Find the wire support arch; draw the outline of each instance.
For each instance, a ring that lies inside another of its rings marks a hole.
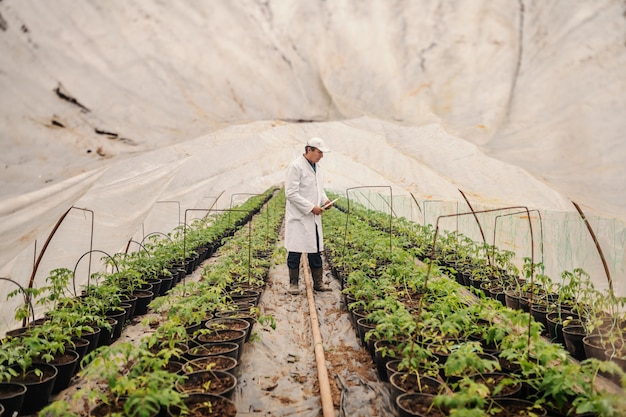
[[[107,256],[111,260],[113,265],[116,269],[117,272],[119,272],[119,267],[116,262],[113,256],[102,250],[94,249],[85,253],[79,258],[74,267],[72,275],[73,289],[74,296],[77,296],[76,283],[75,279],[76,277],[76,271],[80,262],[85,256],[90,255],[95,252],[101,253]],[[90,285],[91,274],[91,270],[89,267],[89,271],[87,279],[87,289]],[[91,267],[91,256],[89,264]]]
[[[32,316],[32,321],[31,323],[35,321],[35,313],[31,298],[25,288],[20,284],[16,281],[12,279],[4,277],[0,277],[0,280],[8,281],[14,284],[18,287],[24,298],[24,302],[28,305],[29,311]],[[28,323],[25,318],[22,323],[22,327],[27,327]]]

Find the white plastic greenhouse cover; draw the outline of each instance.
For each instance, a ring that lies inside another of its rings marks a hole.
[[[323,158],[328,189],[386,211],[392,193],[394,212],[417,222],[436,224],[438,216],[470,211],[461,190],[476,211],[511,205],[531,209],[535,259],[544,261],[547,274],[558,280],[560,272],[583,266],[600,288],[607,288],[607,275],[593,240],[572,202],[579,203],[597,237],[618,295],[626,296],[625,258],[626,186],[626,5],[623,0],[576,0],[356,1],[106,0],[0,0],[0,117],[2,186],[0,190],[0,275],[27,287],[40,252],[60,218],[66,213],[38,266],[33,285],[42,285],[49,271],[58,267],[77,268],[77,286],[86,282],[88,260],[80,258],[93,247],[93,268],[99,268],[101,255],[138,249],[137,243],[150,233],[168,233],[184,221],[203,214],[188,209],[228,207],[282,182],[286,164],[301,152],[308,137],[321,136],[333,150]],[[519,258],[530,256],[527,214],[503,210],[501,234],[496,241],[494,215],[481,218],[487,241],[516,251]],[[13,312],[20,299],[5,297],[16,287],[0,280],[1,330],[14,326]],[[466,216],[441,221],[441,226],[480,239],[474,219]],[[365,187],[350,195],[352,187]]]

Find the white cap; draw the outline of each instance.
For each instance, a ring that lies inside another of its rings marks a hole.
[[[319,149],[321,152],[325,153],[330,152],[330,150],[322,139],[318,137],[313,137],[308,140],[306,146],[314,147],[315,148]]]

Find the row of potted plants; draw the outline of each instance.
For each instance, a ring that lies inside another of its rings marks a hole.
[[[394,218],[390,226],[389,216],[351,205],[350,212],[339,204],[339,209],[325,214],[326,255],[333,271],[342,282],[346,305],[350,312],[358,335],[376,363],[379,376],[398,388],[403,381],[408,391],[419,391],[426,386],[434,389],[424,408],[433,415],[474,416],[494,415],[512,406],[499,404],[505,392],[510,391],[528,401],[518,415],[539,415],[546,412],[574,415],[617,416],[626,409],[624,399],[610,390],[598,389],[597,379],[600,372],[614,376],[619,383],[625,374],[614,362],[592,358],[577,362],[562,345],[548,341],[542,334],[543,326],[531,316],[530,310],[508,308],[501,300],[487,295],[478,282],[462,286],[459,277],[466,273],[477,281],[487,277],[517,289],[523,288],[527,281],[512,264],[512,254],[472,243],[461,236],[443,233],[433,252],[433,228],[412,224],[404,219]],[[581,301],[580,287],[569,280],[561,290],[562,297]],[[398,390],[395,404],[418,400]],[[546,277],[539,274],[533,290],[540,288],[548,292]],[[387,372],[390,363],[395,363],[397,372]],[[525,275],[538,265],[526,264]]]
[[[24,305],[16,311],[16,319],[25,319],[25,326],[7,334],[2,340],[2,353],[0,357],[0,383],[7,386],[31,377],[37,382],[42,379],[42,363],[50,363],[58,356],[68,355],[79,347],[78,342],[92,333],[96,335],[88,345],[89,349],[78,356],[84,366],[100,357],[101,349],[107,347],[120,336],[123,326],[132,316],[146,314],[147,310],[140,311],[135,293],[142,290],[148,294],[148,303],[165,294],[204,259],[254,216],[275,193],[276,189],[270,189],[264,194],[251,198],[235,210],[224,213],[215,213],[191,224],[182,233],[181,229],[174,230],[165,240],[147,242],[143,251],[127,254],[120,254],[105,260],[112,266],[112,272],[94,274],[79,296],[73,293],[73,273],[67,269],[61,268],[51,271],[44,287],[23,290],[26,296]],[[22,414],[32,414],[48,402],[52,394],[65,388],[57,383],[55,388],[44,392],[36,391],[29,386],[25,393],[42,400],[38,403],[28,399],[22,402]],[[30,306],[33,302],[46,305],[47,309],[45,316],[33,323],[28,320]],[[125,356],[134,358],[141,356],[143,361],[150,358],[133,353]],[[121,312],[118,320],[109,318]],[[122,355],[116,349],[113,356]],[[107,337],[101,337],[100,332],[107,333]],[[8,296],[18,295],[17,290]],[[132,351],[131,347],[119,349]],[[73,372],[81,368],[75,365]],[[65,383],[69,383],[70,374]]]
[[[97,388],[96,395],[84,388],[74,397],[75,404],[89,403],[95,395],[100,407],[106,409],[105,413],[121,413],[125,415],[152,416],[165,412],[170,417],[192,412],[207,415],[231,416],[236,414],[236,408],[230,399],[238,379],[232,371],[241,357],[244,342],[249,336],[252,326],[250,322],[230,317],[222,318],[219,313],[239,311],[239,306],[232,294],[224,289],[228,286],[206,280],[207,274],[217,265],[227,262],[233,252],[233,248],[240,248],[243,241],[248,239],[247,227],[243,227],[222,241],[219,251],[219,256],[203,267],[200,280],[186,282],[173,288],[164,296],[152,301],[149,307],[153,313],[144,319],[144,324],[154,331],[143,337],[138,346],[128,344],[112,346],[96,352],[96,358],[81,375],[90,384],[107,381],[107,391]],[[43,416],[84,414],[68,414],[68,403],[61,401],[52,404],[41,412]],[[262,230],[266,219],[262,211],[255,219],[249,221],[250,228],[255,224],[255,229]],[[272,222],[280,221],[282,212],[273,212]],[[239,334],[238,339],[226,338],[227,332]],[[276,242],[277,234],[265,236],[272,242]],[[258,311],[256,307],[245,306],[247,312]],[[254,252],[259,249],[259,245],[252,245],[249,249]],[[236,345],[235,349],[223,350],[227,345]],[[274,205],[272,199],[266,205],[265,210]],[[125,377],[115,379],[116,372],[121,373]],[[223,281],[229,281],[229,276],[223,276]],[[242,327],[230,328],[243,322]],[[227,340],[239,340],[235,344]]]

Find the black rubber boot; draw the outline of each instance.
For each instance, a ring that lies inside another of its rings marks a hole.
[[[297,269],[289,269],[289,274],[290,284],[289,293],[293,295],[298,295],[299,293],[298,283],[299,281],[299,268],[295,268]]]
[[[323,268],[311,268],[311,271],[313,282],[314,291],[321,292],[331,291],[331,289],[325,286],[324,286],[322,278],[323,270]]]

